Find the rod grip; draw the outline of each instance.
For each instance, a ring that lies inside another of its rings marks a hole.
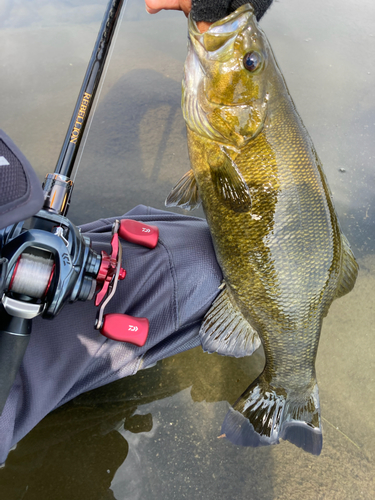
[[[10,391],[21,364],[29,341],[31,330],[31,320],[12,316],[10,316],[1,305],[0,310],[0,415],[1,415]]]

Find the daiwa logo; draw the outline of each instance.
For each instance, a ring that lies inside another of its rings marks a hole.
[[[10,164],[4,156],[0,156],[0,166],[6,166],[10,165]]]

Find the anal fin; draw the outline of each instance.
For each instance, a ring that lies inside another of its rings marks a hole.
[[[201,342],[204,351],[211,353],[216,352],[220,354],[237,357],[241,357],[251,355],[260,345],[260,339],[257,333],[244,317],[239,309],[231,298],[230,293],[226,287],[216,299],[207,313],[203,321],[200,331]]]
[[[180,180],[174,187],[166,199],[165,204],[168,207],[173,207],[178,206],[186,210],[193,210],[201,205],[201,200],[199,196],[197,183],[194,175],[193,170],[189,170]]]

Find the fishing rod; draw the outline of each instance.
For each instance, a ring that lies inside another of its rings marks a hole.
[[[116,220],[112,228],[111,255],[103,251],[99,253],[91,248],[91,241],[67,217],[73,189],[72,172],[83,135],[92,109],[124,0],[110,0],[105,12],[54,173],[48,174],[43,185],[44,197],[44,207],[30,219],[16,223],[0,230],[0,416],[24,356],[30,337],[33,319],[39,315],[46,319],[53,319],[68,302],[92,300],[95,295],[95,304],[98,308],[95,328],[108,338],[141,346],[146,343],[149,326],[147,318],[136,318],[123,314],[104,314],[105,308],[116,292],[118,281],[125,278],[126,272],[122,267],[122,248],[119,238],[153,249],[158,243],[158,228],[131,220]],[[7,163],[27,161],[8,137],[3,134],[1,157]]]

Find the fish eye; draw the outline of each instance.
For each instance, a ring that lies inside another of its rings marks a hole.
[[[253,72],[260,68],[262,64],[262,58],[261,54],[255,51],[251,51],[251,52],[246,53],[244,57],[243,58],[243,64],[246,70]]]

